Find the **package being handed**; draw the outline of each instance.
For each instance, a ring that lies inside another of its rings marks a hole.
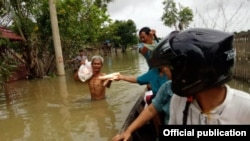
[[[103,76],[100,76],[99,79],[106,80],[106,79],[110,80],[114,80],[117,79],[118,75],[120,75],[120,73],[119,72],[115,72],[115,73],[108,74]]]
[[[85,82],[91,78],[93,74],[91,63],[91,62],[86,61],[86,63],[81,65],[79,68],[78,73],[78,75],[79,79],[83,82]]]

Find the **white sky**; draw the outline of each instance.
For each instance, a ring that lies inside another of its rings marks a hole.
[[[205,27],[217,29],[226,31],[231,32],[238,31],[236,32],[250,30],[250,0],[175,0],[176,4],[180,3],[182,6],[192,8],[194,15],[194,20],[189,27]],[[146,26],[150,27],[151,29],[155,29],[158,37],[163,37],[167,35],[171,31],[175,28],[165,26],[161,20],[163,13],[163,3],[162,5],[163,0],[114,0],[114,2],[109,4],[108,9],[108,13],[113,20],[126,20],[130,19],[134,21],[138,29],[138,30],[143,27]],[[222,11],[225,11],[224,17]]]

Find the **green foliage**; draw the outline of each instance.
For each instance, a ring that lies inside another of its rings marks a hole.
[[[97,3],[92,1],[93,0],[85,0],[81,1],[77,0],[64,0],[66,1],[61,1],[57,3],[57,11],[58,23],[60,32],[61,42],[63,42],[62,47],[65,53],[66,52],[72,52],[76,53],[79,49],[88,47],[92,45],[94,45],[100,42],[98,39],[99,39],[102,34],[101,32],[105,22],[108,22],[109,18],[110,17],[106,14],[106,10],[107,11],[105,7],[100,7],[100,2],[97,6]]]
[[[5,82],[10,78],[12,73],[16,68],[17,65],[16,64],[15,60],[6,56],[2,55],[0,57],[0,85],[2,86],[4,82]]]
[[[136,27],[135,23],[131,20],[125,21],[118,21],[118,20],[111,24],[110,25],[109,27],[110,31],[108,35],[107,33],[107,37],[115,44],[118,44],[122,46],[123,51],[125,51],[128,45],[132,45],[136,43],[137,43],[138,39],[137,41],[136,31]]]
[[[6,39],[0,38],[0,47],[4,45],[8,44],[8,40]]]
[[[76,53],[80,49],[91,47],[97,47],[106,40],[109,39],[120,44],[125,44],[125,46],[137,41],[135,37],[136,29],[133,21],[127,22],[126,25],[113,26],[107,12],[107,4],[114,0],[55,0],[55,3],[57,11],[57,17],[64,60],[67,60],[72,53]],[[56,53],[54,52],[53,39],[51,25],[50,12],[48,0],[21,0],[17,1],[8,0],[0,2],[0,5],[5,5],[7,9],[11,9],[5,13],[9,14],[12,21],[11,29],[24,38],[26,42],[22,46],[14,44],[8,46],[23,55],[28,66],[29,72],[34,76],[42,76],[45,71],[49,75],[55,72],[48,72],[50,65],[53,69],[53,64],[51,57]],[[0,44],[5,44],[5,41],[0,40]],[[52,62],[48,62],[49,59]]]
[[[187,7],[182,7],[179,3],[179,9],[177,8],[176,3],[172,0],[164,0],[163,4],[164,6],[164,12],[162,16],[162,20],[166,26],[173,27],[175,27],[175,30],[180,29],[178,30],[182,30],[188,27],[191,21],[193,21],[193,13],[191,9]]]
[[[184,27],[188,27],[188,25],[189,25],[192,20],[193,22],[193,14],[191,9],[187,7],[183,8],[179,13],[179,19],[180,23],[182,23]]]
[[[165,5],[164,10],[165,11],[162,17],[162,21],[163,20],[165,25],[167,26],[171,26],[169,27],[173,26],[177,23],[178,11],[176,7],[176,5],[174,1],[172,0],[166,0],[162,3]]]
[[[107,4],[113,1],[114,0],[94,0],[95,5],[97,5],[99,7],[103,7],[107,8]]]

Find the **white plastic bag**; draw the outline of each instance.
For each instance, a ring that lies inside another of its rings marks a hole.
[[[91,78],[93,74],[91,63],[91,62],[86,61],[86,63],[81,65],[78,71],[78,75],[79,79],[83,82],[85,82]]]

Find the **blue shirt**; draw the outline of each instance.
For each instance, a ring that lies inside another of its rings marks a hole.
[[[151,69],[147,72],[137,77],[137,83],[141,85],[150,84],[152,90],[154,95],[155,95],[161,86],[163,84],[167,81],[169,80],[166,74],[160,75],[160,72],[158,68],[153,68]]]
[[[139,50],[143,48],[144,47],[148,48],[147,52],[143,54],[144,53],[141,53],[144,57],[145,58],[148,65],[149,67],[149,61],[152,51],[157,45],[158,44],[155,40],[153,43],[153,44],[140,43],[138,44],[138,48]]]
[[[160,88],[158,92],[154,98],[153,97],[152,103],[155,108],[157,111],[158,112],[163,112],[164,114],[164,121],[165,125],[167,125],[169,121],[170,113],[170,101],[173,94],[171,87],[171,85],[172,81],[170,80],[166,82],[160,87]]]

